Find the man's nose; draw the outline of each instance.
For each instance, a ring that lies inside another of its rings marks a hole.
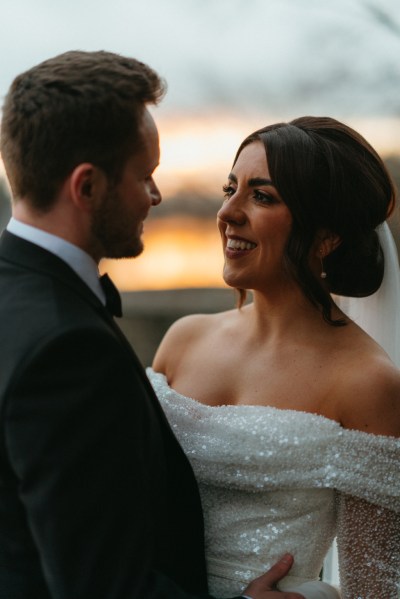
[[[150,188],[151,202],[153,206],[156,206],[160,204],[162,200],[162,196],[160,191],[154,180],[152,180]]]

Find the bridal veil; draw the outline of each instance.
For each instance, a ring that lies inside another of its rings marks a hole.
[[[384,222],[377,230],[381,246],[384,253],[384,277],[381,285],[377,292],[367,298],[356,298],[336,296],[335,300],[340,309],[382,346],[396,365],[400,369],[400,272],[398,255],[396,246],[388,224]]]

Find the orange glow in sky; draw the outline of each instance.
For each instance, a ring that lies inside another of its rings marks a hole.
[[[120,290],[126,291],[133,290],[156,289],[191,287],[217,287],[224,286],[222,275],[223,259],[221,241],[214,221],[187,217],[173,217],[145,222],[145,230],[143,238],[145,247],[144,251],[138,258],[125,260],[106,260],[102,262],[101,268],[102,272],[108,272]]]
[[[237,149],[243,139],[253,131],[268,124],[283,120],[283,118],[267,116],[262,117],[253,115],[243,118],[227,114],[214,114],[209,116],[185,118],[158,115],[156,108],[153,113],[160,132],[161,148],[161,162],[155,174],[155,178],[166,198],[183,189],[195,187],[203,195],[208,192],[220,195],[222,186],[229,172]],[[390,118],[357,119],[341,119],[360,132],[375,148],[383,156],[393,153],[400,154],[400,119]],[[288,120],[302,115],[292,115]]]
[[[236,149],[249,130],[237,118],[220,116],[196,118],[178,118],[170,117],[159,118],[155,110],[154,116],[160,132],[161,146],[161,162],[154,176],[163,194],[168,197],[183,189],[195,187],[197,191],[203,195],[209,193],[220,194],[222,185],[229,172]]]

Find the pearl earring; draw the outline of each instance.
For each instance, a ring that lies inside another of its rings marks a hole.
[[[327,277],[327,274],[325,270],[324,269],[323,260],[325,256],[323,249],[321,247],[320,251],[320,255],[321,271],[320,276],[323,280],[324,279]]]

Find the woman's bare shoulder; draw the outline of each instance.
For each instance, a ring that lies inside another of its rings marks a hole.
[[[204,337],[215,332],[234,311],[211,314],[192,314],[183,317],[174,322],[165,334],[156,353],[153,363],[153,367],[156,371],[166,373],[168,368],[173,361],[178,360],[182,353],[193,347],[194,344],[204,340]]]
[[[373,342],[372,344],[362,344],[357,352],[347,354],[347,362],[342,365],[342,371],[337,374],[336,393],[340,410],[340,419],[344,427],[382,435],[400,436],[400,371],[393,363],[384,351]]]
[[[211,314],[193,314],[182,317],[173,323],[166,333],[164,338],[168,341],[180,342],[181,341],[185,342],[189,339],[206,333],[211,330],[215,330],[215,327],[220,327],[235,310],[230,311]]]

